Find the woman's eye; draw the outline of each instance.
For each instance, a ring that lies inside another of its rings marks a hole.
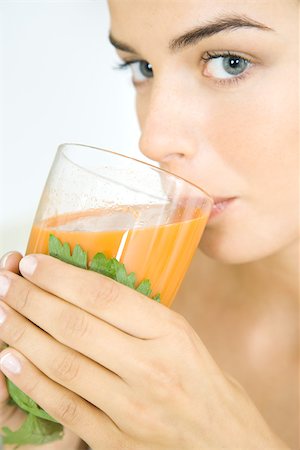
[[[117,68],[120,69],[126,69],[130,68],[130,69],[132,73],[132,80],[134,84],[140,84],[149,79],[153,77],[153,72],[152,65],[148,62],[145,60],[137,60],[135,61],[129,61],[119,64],[118,64]]]
[[[231,55],[225,56],[218,55],[203,58],[206,62],[205,69],[202,75],[219,79],[226,79],[238,77],[242,75],[251,65],[250,61],[240,56]]]
[[[131,64],[130,63],[130,67],[132,72],[132,77],[134,82],[142,82],[146,79],[154,77],[153,76],[153,72],[151,64],[146,61],[137,61]]]

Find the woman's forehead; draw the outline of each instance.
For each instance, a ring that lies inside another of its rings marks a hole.
[[[111,42],[122,51],[122,47],[137,50],[129,53],[141,54],[150,48],[154,51],[176,47],[179,41],[183,42],[190,39],[189,34],[199,29],[204,38],[212,36],[222,32],[229,35],[229,31],[243,30],[243,39],[248,35],[257,42],[252,30],[266,30],[273,32],[264,34],[266,38],[269,34],[268,43],[275,37],[283,43],[289,40],[289,36],[294,35],[295,29],[298,25],[298,0],[153,0],[108,0],[111,14],[111,27],[110,32]],[[251,29],[251,34],[244,32]]]
[[[290,19],[295,21],[295,11],[298,7],[298,0],[176,0],[108,0],[111,17],[111,29],[113,36],[123,38],[146,38],[157,34],[174,39],[178,35],[194,27],[208,25],[224,19],[245,18],[278,32]]]

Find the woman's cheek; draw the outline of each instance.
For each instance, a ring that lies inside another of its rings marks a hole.
[[[293,90],[277,76],[275,69],[272,77],[266,76],[262,73],[251,80],[242,81],[235,91],[229,91],[217,94],[215,103],[208,127],[213,148],[218,151],[223,160],[236,172],[243,175],[252,191],[257,187],[259,192],[263,185],[264,191],[268,187],[273,190],[275,186],[282,189],[288,188],[286,184],[286,176],[288,172],[294,181],[297,177],[298,141],[298,126],[297,101]]]
[[[299,195],[298,188],[299,164],[298,148],[299,142],[297,98],[294,94],[294,82],[283,84],[284,76],[278,69],[266,75],[247,82],[234,90],[215,91],[215,99],[207,125],[210,147],[218,154],[215,158],[215,162],[222,161],[224,172],[223,177],[218,173],[218,179],[223,180],[224,188],[241,188],[240,206],[216,224],[207,227],[201,242],[201,249],[210,257],[229,263],[241,263],[261,258],[276,251],[292,242],[297,235],[299,211]]]

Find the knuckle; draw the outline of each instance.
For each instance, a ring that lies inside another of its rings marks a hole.
[[[128,436],[126,436],[124,432],[121,432],[121,429],[117,429],[117,432],[113,433],[110,434],[110,441],[109,450],[141,450],[140,446],[137,447],[136,440],[131,438]],[[99,440],[94,444],[96,445],[91,445],[90,449],[91,448],[100,450],[99,447]]]
[[[79,370],[79,360],[76,354],[70,351],[66,351],[57,358],[55,358],[51,365],[51,371],[53,375],[58,381],[63,382],[68,382],[72,381],[77,378]]]
[[[193,335],[192,328],[188,321],[181,314],[175,313],[171,319],[171,329],[170,336],[174,346],[174,341],[177,345],[175,346],[186,347],[186,345],[190,346],[193,341]]]
[[[168,402],[178,396],[183,390],[182,383],[179,374],[172,365],[170,362],[169,366],[166,362],[155,360],[156,359],[149,361],[146,367],[146,373],[144,376],[148,386],[151,386],[152,395],[154,395],[155,399],[161,402]]]
[[[40,377],[29,377],[23,381],[22,390],[28,394],[26,395],[28,395],[33,398],[37,392],[38,390],[38,386],[40,383]]]
[[[31,286],[29,285],[25,285],[27,286],[24,286],[20,293],[21,294],[17,296],[16,303],[16,309],[21,312],[26,310],[26,309],[33,294],[33,290]]]
[[[188,322],[185,317],[178,313],[174,313],[170,319],[173,330],[182,332],[186,332],[187,330],[190,326]]]
[[[132,396],[128,402],[126,406],[126,414],[128,421],[127,431],[128,435],[132,435],[133,432],[136,438],[145,439],[149,434],[150,428],[153,436],[154,429],[152,426],[153,418],[155,415],[155,411],[153,408],[149,408],[149,404],[140,397]]]
[[[69,396],[65,395],[66,396],[63,396],[58,404],[57,408],[56,417],[58,421],[68,426],[73,425],[80,423],[80,409],[78,404]]]
[[[99,309],[99,307],[104,308],[110,308],[110,306],[114,306],[115,302],[119,296],[120,292],[120,284],[108,278],[103,276],[101,282],[100,287],[95,289],[94,294],[90,298],[90,304],[93,309]]]
[[[19,345],[22,341],[26,332],[26,325],[22,325],[14,328],[10,328],[10,345]]]
[[[130,424],[127,431],[129,435],[133,434],[138,440],[150,442],[153,441],[153,435],[157,437],[162,436],[162,441],[166,443],[167,436],[166,417],[167,417],[159,404],[155,398],[155,403],[151,409],[148,403],[137,399],[131,398],[131,402],[127,409],[127,416]]]
[[[146,409],[144,405],[140,401],[136,401],[132,400],[130,405],[128,405],[127,412],[127,416],[130,423],[134,424],[135,430],[136,428],[135,435],[141,438],[141,437],[145,438],[149,431],[151,420],[150,416],[154,412],[149,412],[149,408]],[[152,428],[152,432],[154,431]]]
[[[67,310],[63,309],[60,319],[62,319],[57,322],[62,325],[61,333],[65,338],[66,334],[68,338],[82,338],[86,336],[88,329],[88,318],[87,314],[83,311],[79,309]]]

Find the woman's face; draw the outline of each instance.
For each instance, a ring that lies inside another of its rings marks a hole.
[[[185,178],[202,187],[214,197],[235,198],[223,212],[210,220],[203,236],[200,248],[211,257],[230,264],[257,260],[277,252],[295,242],[298,236],[298,79],[298,0],[110,0],[111,22],[111,39],[118,50],[119,57],[130,64],[136,89],[136,107],[141,130],[140,149],[148,157],[159,162],[160,166]]]

